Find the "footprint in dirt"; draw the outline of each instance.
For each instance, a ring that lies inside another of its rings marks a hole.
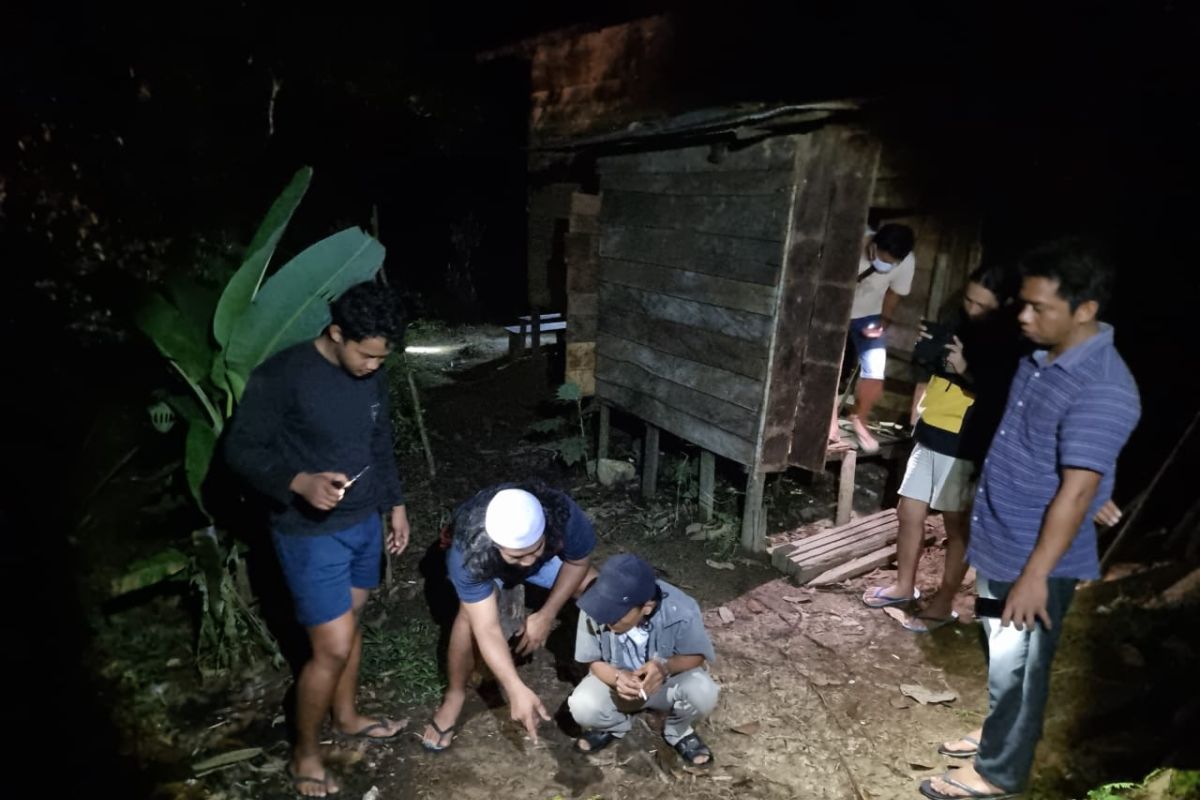
[[[580,734],[578,726],[574,723],[565,700],[554,716],[556,725],[561,730],[552,735],[565,734],[568,738],[562,746],[554,746],[551,751],[559,766],[553,779],[567,789],[570,796],[582,796],[585,789],[590,786],[602,782],[604,778],[602,770],[590,761],[588,757],[574,749],[573,742]]]

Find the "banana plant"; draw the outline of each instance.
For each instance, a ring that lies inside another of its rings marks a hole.
[[[268,357],[289,346],[316,337],[329,322],[328,304],[352,285],[373,279],[383,264],[384,246],[358,228],[347,228],[308,247],[272,273],[272,259],[290,221],[311,183],[312,169],[301,168],[272,205],[245,251],[245,258],[218,293],[186,279],[169,280],[163,292],[151,293],[136,320],[189,390],[166,399],[176,415],[187,423],[184,463],[188,487],[199,510],[211,519],[204,505],[202,491],[220,436],[242,395],[252,370]],[[137,564],[112,586],[114,593],[124,593],[168,580],[187,579],[202,601],[197,640],[198,662],[204,654],[221,666],[232,664],[252,641],[257,641],[278,659],[278,650],[254,609],[236,542],[228,547],[212,524],[194,534],[190,557],[172,549]]]
[[[241,397],[252,370],[271,355],[291,345],[316,337],[329,321],[328,304],[352,285],[373,279],[382,265],[385,251],[381,243],[357,227],[345,229],[308,247],[268,276],[272,258],[295,211],[310,186],[313,170],[307,166],[298,171],[270,208],[246,250],[245,258],[216,298],[206,297],[199,286],[176,280],[164,293],[153,293],[137,315],[138,326],[148,336],[191,392],[167,400],[188,426],[184,464],[189,488],[200,510],[205,511],[201,490],[220,436]]]

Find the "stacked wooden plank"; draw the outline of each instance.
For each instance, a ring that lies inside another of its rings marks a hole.
[[[888,564],[895,558],[899,522],[895,509],[888,509],[803,538],[777,545],[770,550],[773,565],[800,584],[825,585],[852,578]],[[926,541],[933,539],[933,532],[927,524],[925,534]]]

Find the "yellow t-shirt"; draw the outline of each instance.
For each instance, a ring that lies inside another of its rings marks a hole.
[[[930,380],[918,407],[923,422],[932,427],[954,434],[960,433],[969,410],[975,402],[975,395],[943,377],[934,375]]]

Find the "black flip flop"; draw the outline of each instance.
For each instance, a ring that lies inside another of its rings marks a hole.
[[[294,790],[298,796],[305,797],[322,797],[320,795],[316,796],[304,795],[298,790],[301,785],[310,783],[322,785],[326,792],[323,797],[330,797],[337,796],[340,792],[340,787],[334,791],[330,791],[329,775],[322,779],[311,776],[296,774],[289,762],[285,768],[286,775],[291,783]]]
[[[691,766],[698,768],[707,768],[711,766],[715,759],[710,749],[697,734],[694,732],[674,743],[673,747],[683,760]],[[696,763],[695,759],[706,754],[709,759],[702,763]]]
[[[370,734],[374,731],[388,729],[394,723],[385,717],[364,727],[358,731],[353,733],[348,733],[335,730],[334,733],[336,737],[347,739],[365,740],[374,741],[387,741],[396,739],[403,732],[403,728],[398,729],[393,733],[387,736],[376,736]]]
[[[588,730],[583,732],[581,736],[574,741],[573,746],[576,751],[586,755],[595,753],[601,751],[619,738],[613,734],[608,732],[596,730]],[[588,750],[579,746],[579,741],[584,741],[588,743]]]
[[[427,751],[433,753],[439,753],[449,748],[453,743],[458,726],[454,724],[445,729],[441,728],[432,717],[428,721],[428,725],[434,729],[437,734],[437,745],[431,744],[422,737],[422,747]],[[448,735],[452,737],[449,743],[442,745],[441,742]]]
[[[979,791],[951,778],[946,774],[942,774],[941,780],[967,793],[963,795],[952,795],[941,792],[933,788],[931,779],[926,779],[920,784],[919,791],[923,795],[931,800],[1006,800],[1017,797],[1019,793],[1001,792],[995,793]]]
[[[968,736],[962,736],[957,741],[964,741],[976,745],[972,750],[953,750],[946,747],[946,743],[942,743],[938,748],[938,753],[947,756],[954,758],[972,758],[978,754],[979,742],[974,737]]]

